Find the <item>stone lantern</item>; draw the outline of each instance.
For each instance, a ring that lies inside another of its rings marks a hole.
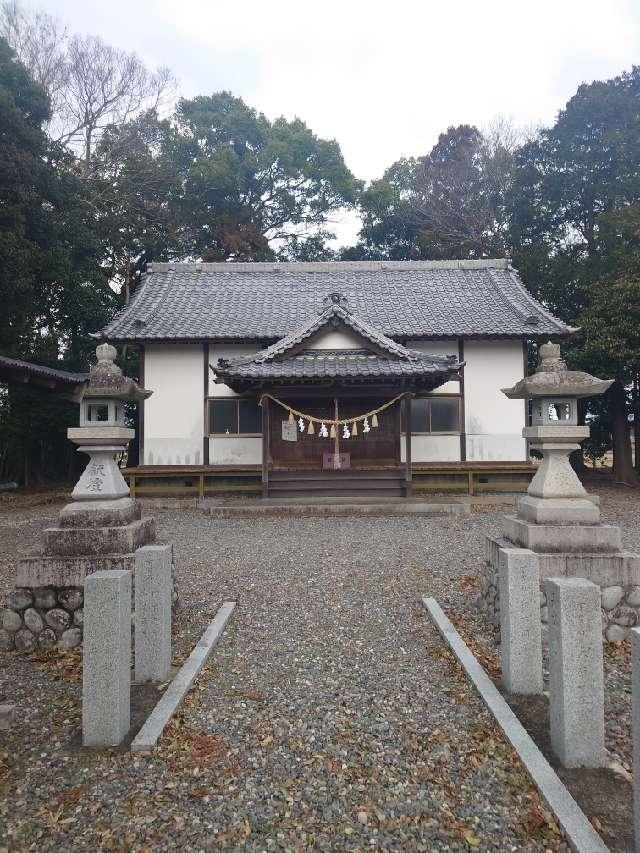
[[[583,371],[570,371],[561,357],[559,345],[549,342],[539,347],[539,362],[534,374],[521,380],[511,388],[501,389],[509,399],[529,399],[532,406],[532,426],[523,428],[523,436],[529,440],[530,445],[541,452],[543,459],[528,489],[527,496],[520,501],[518,517],[536,523],[599,523],[599,508],[589,497],[569,462],[570,453],[580,448],[580,442],[589,436],[589,427],[578,425],[577,398],[600,395],[605,392],[614,381],[598,379]]]
[[[80,427],[68,428],[68,438],[78,446],[78,451],[89,454],[90,460],[72,493],[73,501],[104,500],[114,500],[129,496],[129,489],[115,460],[126,448],[136,432],[125,425],[125,402],[146,399],[152,392],[140,387],[134,380],[123,375],[121,370],[115,363],[117,352],[114,346],[104,343],[96,347],[97,364],[91,366],[89,380],[80,405]]]
[[[129,497],[129,489],[118,467],[115,457],[125,451],[135,432],[125,425],[125,401],[144,399],[152,393],[141,388],[115,365],[116,348],[102,343],[96,350],[98,362],[90,368],[89,380],[80,403],[80,426],[68,429],[68,438],[91,458],[72,494],[73,500],[59,511],[58,523],[43,530],[43,542],[40,551],[19,559],[14,591],[8,598],[8,607],[0,628],[0,648],[29,652],[36,648],[73,648],[82,641],[84,618],[84,584],[86,577],[96,571],[117,570],[134,571],[136,550],[155,541],[155,518],[142,515],[142,507]]]
[[[600,395],[609,388],[613,380],[602,380],[580,371],[569,371],[560,356],[560,346],[548,342],[539,348],[539,363],[535,373],[503,391],[508,398],[531,400],[532,426],[524,428],[523,435],[542,455],[542,461],[524,497],[519,500],[516,513],[503,516],[501,536],[489,535],[486,539],[486,567],[481,575],[479,602],[496,624],[500,624],[500,599],[499,566],[523,560],[530,568],[536,566],[540,584],[540,619],[545,624],[548,620],[548,605],[544,584],[547,579],[580,578],[589,580],[600,589],[603,636],[611,642],[624,639],[630,628],[640,623],[640,555],[622,550],[621,528],[600,522],[600,510],[597,498],[588,495],[569,462],[569,456],[589,434],[589,428],[577,424],[577,398]]]

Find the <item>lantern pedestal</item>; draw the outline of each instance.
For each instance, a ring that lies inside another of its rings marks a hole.
[[[560,356],[560,346],[548,342],[539,348],[540,359],[536,372],[503,391],[508,398],[531,400],[533,426],[524,428],[523,435],[533,448],[541,452],[543,459],[524,497],[519,501],[516,514],[504,516],[502,537],[487,537],[486,567],[481,580],[479,603],[498,625],[500,618],[498,572],[501,550],[517,548],[537,563],[541,586],[541,622],[548,621],[544,581],[552,577],[586,578],[600,587],[604,635],[607,640],[622,640],[629,628],[640,623],[640,555],[622,551],[620,529],[616,526],[601,524],[599,503],[588,495],[569,462],[569,456],[589,434],[589,427],[577,425],[577,398],[602,394],[613,380],[601,380],[580,371],[569,371]]]
[[[534,449],[542,453],[543,459],[527,491],[527,496],[519,501],[517,517],[527,523],[560,525],[565,524],[598,524],[600,520],[599,506],[588,497],[585,489],[571,465],[569,459],[571,453],[580,449],[580,442],[589,436],[589,428],[585,426],[548,425],[523,428],[523,435]]]
[[[570,525],[574,524],[597,525],[600,521],[600,512],[599,507],[594,498],[542,498],[528,495],[518,501],[517,517],[523,521],[539,525],[551,524],[556,525]]]
[[[123,451],[124,447],[115,445],[95,446],[80,445],[77,451],[89,454],[90,460],[72,492],[73,501],[97,501],[114,500],[129,497],[129,488],[115,460],[115,456]]]

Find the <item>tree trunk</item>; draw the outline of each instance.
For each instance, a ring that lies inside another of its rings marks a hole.
[[[636,377],[634,381],[634,402],[633,411],[634,415],[633,428],[634,440],[635,470],[640,476],[640,378]]]
[[[637,483],[637,478],[633,464],[627,408],[626,392],[623,386],[616,380],[611,387],[610,394],[612,417],[613,469],[614,480],[619,483],[623,483],[631,485]]]

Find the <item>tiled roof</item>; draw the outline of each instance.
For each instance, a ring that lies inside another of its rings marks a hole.
[[[499,337],[539,337],[570,335],[572,330],[545,310],[528,292],[506,260],[483,261],[383,262],[161,264],[151,264],[133,299],[97,336],[116,341],[186,340],[251,340],[274,341],[285,337],[317,315],[327,295],[338,293],[347,298],[350,310],[371,327],[392,338]]]
[[[0,355],[0,374],[7,376],[14,375],[21,375],[25,377],[36,377],[64,384],[74,385],[86,383],[88,379],[88,374],[77,373],[62,370]]]
[[[420,357],[419,353],[408,349],[367,324],[349,310],[347,299],[338,294],[334,294],[325,300],[325,306],[316,317],[311,319],[295,330],[267,348],[237,361],[269,362],[286,354],[314,336],[323,328],[329,326],[335,327],[346,326],[355,332],[362,338],[389,355],[402,358]]]
[[[296,355],[265,362],[258,359],[238,359],[218,364],[216,371],[216,381],[230,383],[258,381],[265,382],[283,382],[300,380],[345,379],[379,380],[387,378],[403,378],[415,380],[438,380],[438,384],[455,375],[459,367],[455,358],[440,357],[421,354],[409,359],[389,358],[363,350],[307,350]]]

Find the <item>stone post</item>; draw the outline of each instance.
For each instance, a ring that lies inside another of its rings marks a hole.
[[[115,746],[122,742],[130,727],[130,667],[131,645],[131,573],[125,570],[97,571],[88,576],[84,585],[84,634],[82,718],[83,746]]]
[[[552,747],[564,767],[601,767],[604,763],[604,702],[602,624],[599,587],[589,581],[578,578],[550,578],[545,582],[549,619],[550,721]]]
[[[635,850],[640,852],[640,628],[633,628],[630,632],[632,644],[632,728],[633,754],[632,763],[633,775],[634,825]]]
[[[172,545],[150,545],[138,549],[135,553],[135,681],[140,682],[163,682],[169,677],[171,669],[171,616],[172,594]]]
[[[540,694],[543,690],[539,573],[537,557],[530,550],[515,548],[500,548],[498,572],[499,577],[500,616],[502,679],[504,686],[509,692],[519,694]]]

